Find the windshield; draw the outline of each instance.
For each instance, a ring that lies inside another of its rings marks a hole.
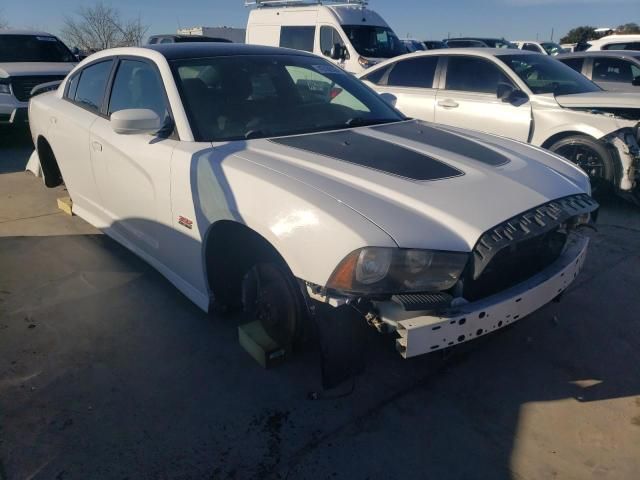
[[[405,118],[353,76],[323,59],[304,56],[286,55],[248,55],[242,56],[187,59],[172,62],[172,68],[197,141],[222,141],[282,136],[319,131],[340,129],[399,121]]]
[[[547,53],[547,54],[552,55],[556,55],[562,53],[566,53],[567,51],[558,44],[557,43],[549,42],[542,42],[541,45]]]
[[[548,56],[536,54],[529,55],[498,55],[497,57],[519,76],[527,85],[534,94],[552,93],[558,95],[576,94],[600,91],[601,89],[585,77],[564,64]]]
[[[359,54],[366,57],[381,58],[391,58],[406,53],[406,49],[402,43],[391,29],[387,27],[366,25],[343,25],[344,31],[352,45]]]
[[[5,62],[76,62],[77,60],[65,45],[56,38],[51,36],[21,35],[0,35],[0,63]]]

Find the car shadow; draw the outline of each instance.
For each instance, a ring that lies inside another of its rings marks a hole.
[[[14,127],[0,126],[0,174],[11,173],[24,170],[30,155],[33,150],[33,146],[28,127]]]
[[[621,293],[621,284],[638,285],[640,267],[637,236],[615,230],[597,234],[585,271],[564,298],[503,331],[451,349],[405,361],[394,351],[394,338],[369,331],[365,373],[335,390],[321,391],[317,347],[298,354],[279,368],[264,371],[238,346],[236,318],[223,319],[204,314],[146,263],[104,235],[0,238],[0,403],[3,440],[0,444],[0,457],[6,478],[53,478],[57,476],[77,478],[449,478],[548,478],[563,467],[581,478],[608,471],[619,478],[631,478],[640,466],[633,453],[640,417],[616,418],[616,427],[611,426],[611,404],[640,395],[640,308],[635,297]],[[137,218],[114,228],[150,229],[162,237],[165,226]],[[172,231],[175,249],[197,247],[191,237]]]

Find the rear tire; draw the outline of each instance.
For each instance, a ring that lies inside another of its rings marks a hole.
[[[562,156],[578,166],[589,175],[593,194],[601,194],[608,190],[612,187],[615,176],[615,170],[614,161],[606,146],[597,140],[586,135],[573,135],[562,139],[549,146],[549,150]]]

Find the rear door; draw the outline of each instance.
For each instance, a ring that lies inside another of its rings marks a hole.
[[[612,91],[626,91],[631,92],[636,91],[640,92],[640,88],[633,85],[633,79],[640,76],[640,68],[629,60],[607,56],[593,57],[592,72],[592,80],[605,90]]]
[[[127,109],[149,109],[155,111],[169,126],[171,122],[169,106],[160,73],[153,62],[143,58],[128,57],[119,58],[104,115],[94,122],[91,129],[91,157],[98,186],[111,227],[117,233],[133,244],[154,256],[158,256],[164,231],[171,222],[170,193],[170,164],[173,150],[177,142],[168,131],[158,134],[118,134],[111,127],[109,116],[114,112]]]
[[[427,121],[433,121],[436,96],[435,82],[436,82],[440,56],[428,55],[403,59],[392,64],[380,75],[380,71],[373,72],[373,75],[365,77],[364,79],[376,84],[375,88],[379,93],[393,96],[395,107],[407,116]]]
[[[91,164],[90,141],[90,128],[99,117],[103,104],[106,90],[114,59],[98,60],[75,72],[66,85],[63,99],[49,119],[48,139],[63,174],[65,183],[74,203],[74,208],[94,223],[100,223],[99,219],[103,219],[101,199],[97,190]]]
[[[448,125],[487,132],[526,142],[529,136],[531,124],[531,103],[527,100],[522,100],[514,104],[503,101],[497,97],[498,84],[504,83],[516,87],[501,68],[488,59],[464,55],[447,55],[441,83],[442,89],[437,91],[435,110],[435,122]]]

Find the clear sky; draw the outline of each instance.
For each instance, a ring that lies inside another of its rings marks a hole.
[[[629,22],[640,22],[640,0],[370,0],[369,6],[383,16],[400,37],[409,36],[424,39],[440,39],[449,36],[468,35],[505,37],[513,40],[538,38],[548,40],[554,27],[556,40],[574,26],[585,25],[612,27]],[[206,26],[245,26],[248,13],[243,0],[106,0],[108,4],[118,8],[125,17],[141,15],[144,23],[150,25],[148,34],[174,32],[177,27]],[[43,29],[52,33],[58,33],[65,14],[71,14],[81,5],[91,5],[93,0],[0,0],[0,11],[12,27],[23,27]]]

